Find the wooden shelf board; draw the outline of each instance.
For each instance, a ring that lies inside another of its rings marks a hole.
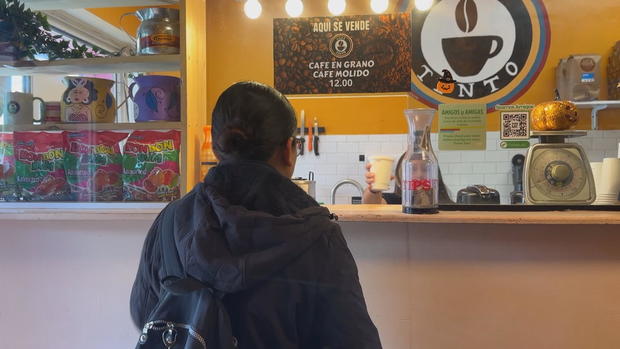
[[[160,6],[164,5],[177,4],[179,0],[104,0],[106,1],[98,0],[23,0],[26,6],[34,10],[48,10],[63,9],[86,8],[116,7],[145,6]]]
[[[168,129],[184,130],[185,126],[183,122],[138,122],[136,123],[64,123],[37,125],[0,125],[0,132],[27,131],[47,131],[70,130],[170,130]]]
[[[105,57],[78,59],[70,59],[50,61],[35,61],[15,62],[15,65],[10,65],[4,64],[0,69],[0,76],[43,74],[57,74],[61,75],[95,73],[145,72],[155,72],[180,71],[181,55],[151,55],[149,56],[133,56]]]

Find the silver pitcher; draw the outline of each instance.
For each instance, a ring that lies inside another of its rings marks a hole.
[[[132,15],[136,16],[141,22],[137,32],[137,37],[134,37],[123,28],[123,29],[136,43],[136,47],[138,55],[168,54],[178,54],[180,51],[179,9],[163,8],[144,8],[137,11],[126,13],[121,16],[121,21],[125,16]]]

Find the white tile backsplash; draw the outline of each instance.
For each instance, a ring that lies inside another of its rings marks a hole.
[[[314,171],[317,184],[317,198],[319,202],[329,203],[331,188],[340,180],[348,178],[358,181],[362,186],[366,186],[364,179],[365,163],[359,161],[359,155],[392,155],[396,159],[407,150],[407,134],[384,134],[380,135],[320,135],[320,157],[307,152],[298,159],[294,176],[307,178],[309,171]],[[499,132],[487,132],[487,151],[439,151],[437,144],[437,133],[431,133],[431,142],[438,158],[444,181],[454,200],[459,189],[475,184],[484,184],[499,191],[502,203],[509,203],[509,195],[512,190],[511,159],[516,154],[526,154],[526,149],[518,149],[504,150],[499,147]],[[588,136],[571,139],[584,147],[590,161],[601,161],[605,157],[616,157],[620,140],[620,129],[610,131],[588,131]],[[353,186],[347,185],[339,189],[336,196],[336,203],[350,203],[351,197],[359,195]]]

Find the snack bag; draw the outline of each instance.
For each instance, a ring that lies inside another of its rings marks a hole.
[[[122,167],[122,156],[119,143],[129,134],[109,131],[79,131],[79,132],[65,132],[65,141],[66,151],[64,163],[67,175],[67,181],[73,194],[81,201],[121,201],[123,196]]]
[[[172,201],[180,197],[179,180],[179,160],[180,132],[175,130],[165,132],[159,131],[134,131],[129,137],[124,147],[123,166],[124,199],[130,201]]]
[[[66,201],[72,199],[65,175],[64,160],[65,151],[64,144],[64,137],[62,133],[39,132],[14,132],[14,147],[16,162],[16,182],[25,201]]]
[[[16,184],[15,167],[15,162],[13,142],[13,135],[9,133],[0,133],[0,201],[16,201],[19,197]]]

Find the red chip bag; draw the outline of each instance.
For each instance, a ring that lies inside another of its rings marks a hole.
[[[123,185],[121,177],[122,173],[122,156],[119,143],[129,134],[110,131],[81,131],[77,132],[65,132],[66,153],[64,162],[67,174],[67,180],[74,195],[81,201],[122,201],[122,191]]]
[[[65,175],[64,159],[65,151],[63,133],[37,132],[14,132],[14,147],[16,162],[16,182],[25,201],[66,201],[72,199]]]
[[[129,137],[124,147],[123,166],[124,199],[130,201],[172,201],[180,197],[179,180],[179,163],[180,131],[171,131],[134,131]]]
[[[9,133],[0,133],[0,201],[16,201],[19,197],[16,184],[14,148],[13,143],[13,135]]]

